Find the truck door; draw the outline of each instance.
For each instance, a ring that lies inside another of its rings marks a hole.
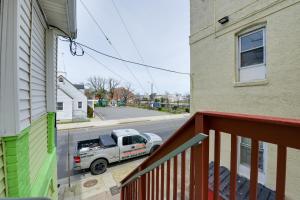
[[[122,139],[122,145],[120,149],[120,159],[123,160],[145,154],[146,152],[146,146],[144,142],[144,138],[138,135],[133,135],[135,136],[124,136]]]

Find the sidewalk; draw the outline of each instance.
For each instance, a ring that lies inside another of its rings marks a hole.
[[[68,178],[62,179],[58,181],[61,185],[59,189],[59,200],[115,200],[120,199],[120,195],[119,191],[120,181],[144,160],[146,157],[141,159],[135,160],[121,164],[118,164],[108,168],[106,172],[100,175],[94,176],[89,173],[81,176],[82,180],[75,181],[71,181],[71,186],[69,189],[68,184]]]
[[[130,123],[138,122],[151,121],[167,120],[172,119],[176,119],[185,118],[190,116],[190,114],[174,114],[170,115],[154,116],[147,117],[129,118],[125,119],[113,120],[105,120],[105,121],[98,118],[93,119],[89,122],[70,123],[64,124],[57,124],[57,129],[60,130],[76,129],[81,128],[96,127],[100,127],[116,125]]]

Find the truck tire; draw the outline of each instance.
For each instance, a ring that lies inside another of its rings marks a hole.
[[[150,151],[150,155],[152,155],[153,152],[161,146],[157,145],[155,146],[153,146]]]
[[[93,175],[97,175],[101,174],[105,172],[107,168],[107,164],[108,164],[106,160],[104,159],[98,159],[94,161],[93,162],[90,167],[91,172]]]

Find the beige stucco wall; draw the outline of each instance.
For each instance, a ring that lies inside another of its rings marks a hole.
[[[191,111],[208,110],[266,115],[294,118],[300,118],[300,5],[299,0],[210,0],[191,0],[191,27],[190,46],[191,56]],[[238,84],[236,72],[236,35],[250,27],[264,24],[266,27],[266,47],[267,77],[265,81],[252,83],[248,85]],[[288,150],[287,183],[286,192],[288,198],[297,199],[300,195],[300,150]],[[268,153],[266,167],[266,184],[274,189],[275,183],[277,146],[268,144],[267,149]],[[230,136],[222,136],[222,144],[221,163],[229,168]],[[225,25],[221,25],[216,21],[228,14],[230,21]]]

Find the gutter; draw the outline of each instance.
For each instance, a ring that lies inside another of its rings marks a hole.
[[[70,32],[70,37],[71,35],[72,39],[76,39],[77,37],[77,20],[76,15],[77,17],[77,13],[76,6],[77,8],[76,0],[67,0],[66,3],[68,21],[68,25]]]

